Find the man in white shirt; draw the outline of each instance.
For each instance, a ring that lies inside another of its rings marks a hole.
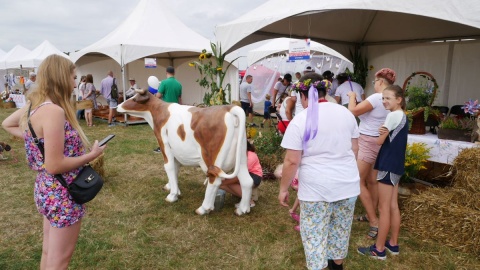
[[[274,107],[276,106],[277,98],[278,96],[278,100],[281,97],[284,92],[289,91],[289,90],[291,86],[292,78],[291,74],[287,73],[286,73],[281,81],[279,81],[274,85],[274,89],[272,97],[272,106]]]
[[[125,94],[127,99],[135,95],[135,89],[138,89],[138,86],[136,84],[135,78],[130,78],[129,81],[130,85]]]
[[[349,81],[349,77],[346,73],[342,73],[337,75],[337,78],[339,86],[337,88],[335,94],[335,98],[338,103],[342,105],[345,105],[349,103],[349,99],[348,94],[350,91],[354,91],[356,94],[356,98],[357,104],[365,99],[365,95],[364,90],[361,85],[357,83],[350,80]]]
[[[35,83],[36,79],[36,73],[32,72],[29,75],[29,79],[24,85],[24,94],[26,94]]]

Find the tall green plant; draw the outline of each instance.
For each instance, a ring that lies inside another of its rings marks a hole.
[[[200,77],[197,81],[201,87],[211,90],[206,92],[203,99],[203,103],[207,106],[229,104],[231,101],[231,87],[230,82],[223,87],[225,76],[232,63],[238,59],[238,57],[229,63],[225,68],[223,67],[225,59],[226,53],[222,52],[221,46],[211,42],[210,43],[212,54],[205,49],[203,49],[198,61],[194,61],[188,64],[200,71]],[[226,100],[226,92],[228,92],[229,100]],[[215,61],[211,60],[214,55]]]
[[[366,86],[366,79],[368,75],[368,69],[369,71],[368,63],[368,59],[362,55],[360,46],[356,46],[355,50],[354,51],[350,50],[350,55],[352,60],[354,71],[353,73],[347,68],[345,72],[351,77],[352,81],[356,82],[362,86],[364,89]]]

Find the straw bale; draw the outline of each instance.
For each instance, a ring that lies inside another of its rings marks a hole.
[[[90,163],[91,167],[105,180],[104,160],[104,153],[103,153],[91,162]]]
[[[461,251],[480,255],[480,210],[465,206],[465,202],[457,204],[456,202],[462,202],[457,196],[472,194],[467,190],[446,188],[442,189],[432,188],[420,194],[411,196],[404,204],[404,210],[402,214],[402,220],[405,227],[420,238],[426,240],[433,240],[443,245],[451,247]]]
[[[474,193],[480,192],[480,147],[475,147],[462,150],[459,154],[455,159],[452,168],[453,172],[455,172],[455,175],[453,179],[453,185],[458,188],[464,188]]]

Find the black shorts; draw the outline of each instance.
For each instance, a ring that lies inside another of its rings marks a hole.
[[[244,111],[245,111],[246,115],[253,113],[253,109],[250,105],[250,103],[241,101],[241,106]]]
[[[271,119],[271,117],[270,112],[264,112],[264,119]]]
[[[252,178],[254,182],[254,186],[252,187],[258,187],[260,184],[262,180],[262,177],[258,175],[251,173],[249,173]]]

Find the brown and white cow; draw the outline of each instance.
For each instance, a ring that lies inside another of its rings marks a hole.
[[[199,166],[206,174],[208,182],[203,203],[195,212],[201,215],[206,214],[213,210],[216,193],[221,183],[221,178],[232,178],[237,176],[240,182],[242,191],[242,197],[239,207],[234,211],[238,216],[250,211],[250,201],[253,182],[247,167],[245,115],[244,111],[238,106],[229,105],[201,108],[165,102],[155,97],[148,90],[136,90],[136,95],[116,107],[119,112],[127,113],[131,115],[144,118],[152,128],[156,137],[164,158],[164,167],[168,177],[168,183],[164,188],[171,191],[165,200],[169,202],[175,202],[180,194],[178,183],[178,173],[180,165],[187,166]]]

